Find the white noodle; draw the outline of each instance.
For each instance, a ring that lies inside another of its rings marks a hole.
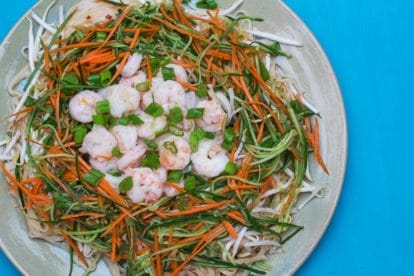
[[[268,240],[264,240],[262,241],[248,242],[244,244],[245,247],[249,247],[264,246],[272,246],[279,247],[280,245],[280,243],[276,241]]]
[[[30,14],[33,19],[38,22],[40,26],[42,26],[44,29],[53,34],[55,34],[56,30],[53,26],[50,25],[41,18],[34,12],[32,11]]]
[[[234,244],[232,251],[232,256],[235,257],[237,253],[242,240],[245,235],[246,231],[247,231],[247,227],[244,227],[239,231],[238,236]]]
[[[282,37],[282,36],[277,35],[270,33],[260,31],[256,28],[254,27],[252,31],[248,30],[246,31],[257,37],[263,38],[281,43],[282,44],[300,47],[304,46],[303,45],[302,43],[297,41]]]
[[[7,144],[7,146],[3,152],[3,153],[1,154],[6,155],[10,152],[13,147],[17,142],[20,136],[20,132],[16,132],[16,134],[12,137],[11,141]]]
[[[13,113],[18,113],[16,112],[20,111],[27,99],[29,95],[31,89],[35,83],[36,83],[40,76],[41,70],[37,70],[39,71],[37,72],[27,88],[19,102],[16,107]],[[18,116],[14,117],[17,118]]]
[[[34,46],[33,27],[33,22],[29,18],[25,18],[29,21],[29,25],[28,42],[28,55],[29,65],[32,72],[35,68],[34,61]]]
[[[39,54],[40,42],[44,31],[44,27],[40,24],[38,29],[36,35],[34,46],[34,48],[35,58],[38,59],[39,58]],[[52,1],[46,9],[42,17],[42,20],[46,22],[47,16],[50,10],[54,5],[56,1]]]

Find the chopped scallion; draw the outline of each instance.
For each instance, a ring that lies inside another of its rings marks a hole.
[[[95,169],[91,169],[88,173],[85,174],[83,178],[88,184],[93,185],[98,185],[100,182],[105,176],[105,174],[100,171]]]
[[[133,180],[131,176],[129,176],[127,177],[121,181],[119,185],[119,189],[120,193],[125,193],[131,190],[133,186]]]
[[[190,108],[192,109],[188,109],[186,118],[189,119],[197,119],[203,117],[204,112],[204,108]]]
[[[146,113],[150,115],[155,118],[155,117],[159,117],[163,114],[164,110],[163,110],[162,106],[156,103],[152,103],[143,111]]]

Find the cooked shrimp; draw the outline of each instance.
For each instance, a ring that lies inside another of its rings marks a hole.
[[[221,174],[224,170],[229,160],[227,153],[221,146],[221,141],[217,139],[213,140],[209,140],[205,139],[199,143],[198,151],[192,154],[191,158],[193,169],[199,174],[206,177],[211,178],[216,177]]]
[[[98,91],[97,93],[103,97],[105,100],[108,96],[108,90],[107,88],[103,88],[99,90]]]
[[[150,104],[154,102],[154,96],[153,92],[149,91],[149,92],[142,93],[141,108],[144,109],[150,105]]]
[[[214,100],[203,100],[198,103],[196,107],[199,108],[204,108],[204,113],[202,118],[196,120],[196,124],[200,127],[209,132],[219,132],[223,127],[226,121],[226,114],[221,106],[218,101]]]
[[[138,139],[138,132],[136,127],[134,126],[129,126],[117,125],[110,130],[118,142],[118,147],[122,153],[125,153],[131,150],[136,146]]]
[[[144,155],[146,153],[147,149],[143,143],[139,143],[133,148],[129,151],[124,154],[118,161],[117,163],[118,167],[121,171],[125,171],[130,168],[133,168],[138,166],[140,161]]]
[[[185,91],[183,87],[176,81],[168,80],[159,85],[153,92],[154,97],[154,101],[159,104],[164,108],[164,111],[168,113],[169,110],[175,107],[179,107],[185,109],[186,100],[185,97]]]
[[[159,178],[162,183],[166,182],[167,180],[168,172],[164,167],[160,167],[160,168],[154,171],[154,172]]]
[[[107,171],[118,169],[118,163],[117,165],[118,159],[118,158],[113,157],[113,158],[106,160],[108,159],[94,158],[90,158],[89,161],[90,165],[94,168],[99,170],[103,172],[109,172]]]
[[[147,139],[151,139],[155,138],[156,134],[161,131],[165,129],[167,125],[167,121],[165,116],[162,116],[155,118],[149,115],[144,112],[140,112],[136,115],[145,123],[137,127],[138,133],[138,137],[144,138]]]
[[[149,203],[157,201],[162,195],[163,191],[163,183],[157,174],[152,170],[148,168],[137,168],[127,171],[128,175],[132,176],[133,180],[133,187],[127,194],[130,199],[135,203],[146,202],[144,203]]]
[[[168,68],[172,68],[174,71],[175,75],[175,79],[179,82],[187,83],[188,81],[188,76],[186,70],[182,67],[178,65],[174,64],[169,64],[165,66]],[[158,77],[162,77],[162,73],[160,70],[160,74],[159,72]]]
[[[122,67],[121,73],[122,77],[124,77],[128,78],[133,76],[139,70],[142,60],[143,57],[142,54],[137,53],[133,53],[133,54],[129,56],[127,61],[123,68]]]
[[[92,91],[86,90],[78,93],[70,100],[69,105],[69,111],[73,119],[79,122],[84,123],[88,123],[93,121],[92,116],[96,114],[96,103],[104,99],[102,96]]]
[[[113,85],[108,88],[108,100],[110,103],[110,112],[113,116],[118,118],[125,114],[130,113],[136,112],[139,108],[140,99],[140,95],[138,91],[130,87],[123,85]]]
[[[137,84],[145,82],[147,80],[147,76],[145,72],[141,71],[139,71],[134,75],[130,77],[122,77],[119,82],[119,84],[135,88]]]
[[[158,140],[159,146],[160,162],[162,166],[169,170],[181,170],[185,168],[189,164],[191,157],[191,148],[188,142],[184,139],[176,136],[170,135],[165,136]]]
[[[90,157],[100,159],[108,160],[112,159],[112,152],[113,148],[117,146],[117,141],[113,135],[105,128],[101,126],[95,125],[89,133],[85,137],[82,146],[79,150],[80,152],[89,154]]]
[[[195,108],[200,99],[197,96],[195,92],[191,91],[185,93],[186,107],[187,109],[194,108]]]
[[[164,183],[163,190],[164,192],[167,197],[172,197],[176,196],[179,192],[180,191],[176,191],[178,190],[174,188],[165,184]],[[182,178],[177,185],[183,188],[184,186],[184,181]]]

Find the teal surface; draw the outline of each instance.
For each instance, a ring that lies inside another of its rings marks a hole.
[[[287,4],[301,17],[315,34],[327,53],[337,74],[346,106],[349,131],[349,155],[347,173],[341,198],[336,213],[326,233],[316,249],[299,271],[297,275],[412,275],[411,263],[413,254],[414,236],[411,232],[414,217],[411,202],[414,197],[414,190],[411,174],[414,169],[412,138],[414,121],[412,115],[414,95],[413,83],[414,77],[414,30],[413,2],[408,0],[385,1],[329,0],[286,0]],[[31,0],[17,0],[2,2],[3,17],[0,23],[0,41],[8,31],[20,17],[35,1]],[[16,270],[0,252],[0,270],[3,275],[19,275]]]

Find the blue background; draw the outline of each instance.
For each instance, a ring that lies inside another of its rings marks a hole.
[[[327,232],[314,252],[298,272],[299,275],[365,275],[370,274],[385,275],[390,274],[395,275],[408,274],[413,254],[414,236],[410,227],[414,225],[410,202],[414,197],[414,191],[411,173],[414,169],[412,158],[414,154],[412,143],[413,110],[414,50],[414,28],[413,2],[408,0],[367,0],[363,1],[357,0],[286,0],[287,4],[308,24],[328,54],[340,83],[346,107],[349,132],[349,155],[347,172],[342,195],[336,212]],[[37,1],[31,0],[2,1],[2,19],[0,23],[0,41],[8,31],[27,9]],[[3,275],[18,275],[17,271],[0,251],[0,270]]]

